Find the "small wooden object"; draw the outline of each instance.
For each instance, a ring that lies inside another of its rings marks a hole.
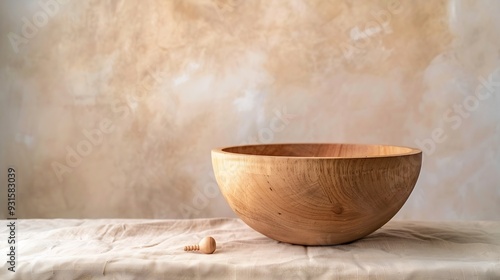
[[[216,242],[214,238],[210,236],[206,237],[205,237],[196,245],[186,246],[184,247],[184,251],[200,251],[203,253],[208,254],[212,254],[216,249]]]

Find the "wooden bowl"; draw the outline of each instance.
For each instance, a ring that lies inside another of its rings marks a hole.
[[[381,227],[397,213],[409,196],[419,176],[422,158],[422,152],[418,149],[394,146],[347,144],[272,144],[239,146],[212,150],[212,161],[215,174],[220,190],[235,213],[248,225],[255,230],[275,240],[294,244],[311,245],[329,245],[345,243],[364,237]]]

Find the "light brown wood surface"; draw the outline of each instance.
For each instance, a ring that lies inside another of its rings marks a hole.
[[[212,150],[212,161],[215,175],[221,191],[231,208],[244,222],[255,230],[275,240],[294,244],[313,245],[329,245],[345,243],[364,237],[381,227],[395,215],[407,200],[417,181],[421,169],[422,154],[420,150],[405,147],[374,145],[339,144],[273,144],[231,147]]]

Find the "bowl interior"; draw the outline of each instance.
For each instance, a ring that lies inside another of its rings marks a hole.
[[[411,154],[420,152],[418,150],[406,147],[382,145],[345,144],[270,144],[268,145],[253,145],[230,147],[221,149],[224,152],[251,155],[286,157],[314,157],[337,158],[357,158],[394,156]]]

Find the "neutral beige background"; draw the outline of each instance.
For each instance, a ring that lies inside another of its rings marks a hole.
[[[220,216],[234,216],[218,191],[211,170],[210,151],[212,147],[252,143],[289,142],[342,142],[375,143],[417,146],[424,150],[424,165],[416,188],[397,218],[433,220],[482,219],[500,219],[500,69],[500,1],[446,1],[308,1],[304,0],[242,1],[193,0],[179,1],[99,1],[0,1],[0,111],[2,201],[5,201],[6,166],[15,166],[18,179],[18,215],[27,218],[71,217],[178,218]]]

